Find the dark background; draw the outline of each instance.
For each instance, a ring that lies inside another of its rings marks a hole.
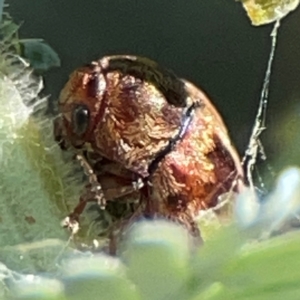
[[[222,114],[229,128],[233,140],[241,154],[245,151],[255,116],[269,53],[271,40],[269,36],[273,25],[253,27],[240,3],[230,0],[114,0],[10,0],[10,13],[18,23],[24,21],[21,30],[21,38],[43,38],[56,50],[62,60],[62,67],[50,71],[45,77],[46,92],[51,94],[51,100],[55,100],[70,72],[77,67],[92,60],[108,54],[134,54],[146,56],[173,70],[180,76],[194,82],[208,93]],[[276,162],[275,171],[283,165],[300,162],[299,154],[300,138],[297,142],[300,111],[299,101],[300,95],[300,8],[282,21],[279,33],[279,41],[272,76],[267,124],[268,128],[263,135],[263,140],[270,163]]]

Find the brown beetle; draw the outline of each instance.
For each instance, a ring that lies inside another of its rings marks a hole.
[[[90,179],[86,194],[81,197],[81,202],[70,216],[69,222],[77,221],[87,201],[97,201],[102,207],[110,210],[113,215],[117,205],[132,203],[127,216],[117,216],[111,231],[122,229],[136,217],[156,218],[163,217],[182,224],[196,237],[200,237],[195,218],[200,210],[214,207],[218,202],[218,197],[230,190],[235,182],[234,190],[238,192],[243,185],[243,173],[237,153],[231,143],[225,126],[219,114],[204,93],[192,84],[175,76],[171,71],[164,69],[149,59],[132,56],[108,56],[76,70],[72,73],[59,98],[59,108],[61,115],[56,125],[56,136],[67,148],[71,146],[75,151]],[[115,245],[109,250],[113,254]]]

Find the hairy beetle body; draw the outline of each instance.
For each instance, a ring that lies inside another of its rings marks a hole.
[[[237,153],[231,143],[225,126],[220,116],[205,94],[192,84],[175,76],[172,72],[163,69],[148,59],[131,56],[112,56],[103,58],[75,71],[61,93],[59,101],[60,110],[62,114],[57,131],[64,143],[83,153],[93,172],[107,202],[110,206],[132,201],[137,203],[132,209],[130,219],[143,216],[149,218],[162,217],[170,219],[185,225],[196,236],[200,236],[195,222],[195,217],[200,210],[216,206],[220,195],[230,190],[236,180],[235,190],[239,190],[243,185],[243,173]],[[119,226],[125,220],[120,219]]]

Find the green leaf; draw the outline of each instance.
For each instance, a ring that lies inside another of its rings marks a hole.
[[[299,240],[300,236],[299,232],[291,233],[257,244],[250,248],[241,252],[235,259],[230,261],[227,266],[223,269],[223,283],[228,289],[228,295],[234,296],[234,299],[294,299],[292,298],[287,298],[287,295],[299,295],[300,289],[299,285],[300,277],[300,262],[297,258],[300,252],[300,245]]]
[[[18,32],[19,26],[13,22],[14,21],[7,19],[9,20],[4,20],[0,27],[2,36],[3,36],[2,41],[8,41]]]
[[[10,268],[21,271],[33,272],[37,270],[48,270],[55,267],[54,262],[57,256],[65,247],[69,236],[68,232],[61,227],[60,222],[69,212],[67,204],[70,199],[77,202],[80,185],[77,186],[76,180],[70,180],[68,185],[65,180],[70,173],[71,166],[62,162],[61,151],[53,139],[52,130],[52,122],[44,116],[43,122],[38,118],[33,118],[31,112],[39,107],[43,110],[46,106],[45,99],[38,99],[37,95],[42,87],[40,79],[32,77],[31,70],[27,70],[21,60],[12,55],[13,61],[5,70],[9,77],[0,73],[0,202],[1,216],[0,239],[0,258]],[[43,244],[43,240],[54,238],[65,241],[54,245]],[[36,100],[35,107],[29,105],[34,99]]]
[[[137,290],[133,284],[126,278],[126,269],[119,260],[103,255],[98,255],[90,258],[75,259],[68,262],[64,270],[65,275],[63,280],[65,287],[67,298],[71,300],[93,299],[110,300],[137,300],[141,299]]]
[[[64,288],[62,284],[58,280],[42,278],[42,277],[26,275],[28,276],[25,276],[15,284],[13,289],[12,294],[13,299],[18,300],[66,300],[64,293]]]
[[[155,300],[162,299],[185,299],[187,285],[186,284],[187,279],[190,274],[188,264],[189,266],[190,251],[189,246],[191,242],[187,233],[184,229],[171,223],[163,221],[157,221],[155,222],[145,222],[137,224],[131,234],[124,254],[124,258],[129,268],[128,275],[137,286],[141,292],[143,299]]]
[[[22,56],[29,60],[32,67],[36,70],[40,72],[45,72],[51,68],[60,66],[60,60],[57,53],[47,44],[43,40],[39,39],[23,39],[19,41],[23,46],[23,51]]]

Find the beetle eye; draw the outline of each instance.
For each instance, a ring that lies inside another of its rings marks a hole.
[[[77,135],[81,135],[85,133],[87,129],[89,124],[90,114],[89,109],[84,105],[79,105],[73,110],[72,117],[72,122],[73,130]]]

